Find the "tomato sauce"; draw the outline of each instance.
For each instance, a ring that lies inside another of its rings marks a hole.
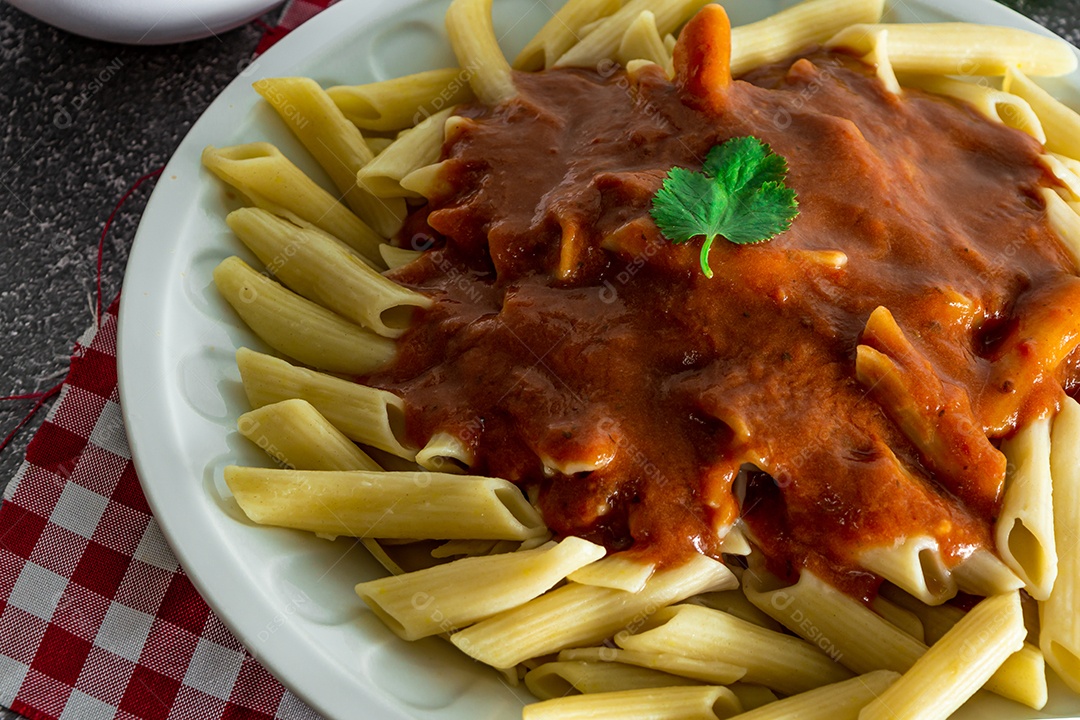
[[[719,557],[726,529],[741,516],[775,571],[790,578],[807,565],[858,596],[872,592],[874,579],[859,566],[859,553],[916,534],[935,537],[950,565],[992,542],[990,530],[1000,502],[1005,467],[995,444],[1018,425],[1055,409],[1077,340],[1069,297],[1080,299],[1076,269],[1047,221],[1038,188],[1053,182],[1037,160],[1042,146],[1025,134],[988,120],[959,103],[915,91],[891,95],[862,62],[842,54],[814,51],[752,72],[731,84],[719,110],[696,107],[655,67],[635,73],[566,69],[515,75],[519,96],[496,107],[465,105],[444,147],[444,189],[411,217],[401,243],[431,249],[389,276],[436,299],[404,338],[394,366],[364,380],[405,398],[409,438],[420,447],[436,432],[451,433],[471,452],[470,472],[505,477],[529,491],[555,534],[579,536],[670,564],[696,551]],[[653,195],[673,165],[699,170],[707,150],[728,138],[757,136],[789,161],[788,186],[797,190],[801,212],[789,231],[766,243],[739,247],[718,239],[710,256],[713,279],[699,269],[700,240],[677,246],[664,237],[649,215]],[[888,308],[903,341],[904,404],[856,376],[858,345],[899,352],[891,339],[868,339],[867,321],[876,307]],[[933,443],[912,439],[917,424],[929,422]]]

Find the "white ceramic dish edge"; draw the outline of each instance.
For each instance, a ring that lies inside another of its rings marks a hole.
[[[181,3],[170,0],[7,0],[10,4],[35,18],[69,32],[93,39],[128,44],[161,44],[183,42],[207,37],[233,29],[265,13],[284,0],[187,0]]]

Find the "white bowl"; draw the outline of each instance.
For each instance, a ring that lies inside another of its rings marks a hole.
[[[11,5],[42,21],[67,31],[90,38],[120,43],[149,45],[173,43],[204,38],[232,29],[252,20],[282,2],[281,0],[7,0]]]

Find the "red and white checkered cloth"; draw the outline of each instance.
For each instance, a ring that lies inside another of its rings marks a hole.
[[[34,720],[318,720],[318,715],[271,676],[236,640],[197,593],[166,542],[146,502],[132,463],[119,403],[116,364],[117,299],[94,328],[76,343],[68,376],[46,420],[28,446],[25,461],[8,487],[0,511],[0,704]],[[293,0],[284,10],[279,25],[264,34],[258,53],[336,0]]]
[[[266,31],[256,48],[255,55],[261,54],[268,49],[291,31],[333,4],[339,0],[291,0],[285,7],[281,15],[277,26]]]
[[[120,409],[116,373],[117,301],[103,317],[100,329],[91,331],[76,344],[69,375],[49,416],[28,447],[25,462],[9,486],[0,513],[0,703],[34,720],[153,720],[268,719],[314,720],[319,716],[285,688],[250,656],[199,596],[172,553],[146,503],[131,459]]]

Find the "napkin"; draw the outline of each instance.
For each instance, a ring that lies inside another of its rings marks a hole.
[[[116,368],[117,300],[76,345],[69,373],[48,417],[28,446],[25,461],[7,490],[0,512],[0,703],[34,720],[180,719],[307,720],[319,717],[272,676],[240,645],[198,594],[171,551],[147,505],[132,462],[119,405]]]
[[[116,365],[117,299],[74,347],[69,373],[44,424],[28,445],[25,461],[7,488],[0,511],[0,704],[34,720],[214,720],[318,720],[319,716],[282,685],[246,651],[200,597],[170,549],[144,498],[131,458],[119,402]],[[259,53],[336,0],[294,0],[285,7],[278,26],[268,29],[255,52]]]

